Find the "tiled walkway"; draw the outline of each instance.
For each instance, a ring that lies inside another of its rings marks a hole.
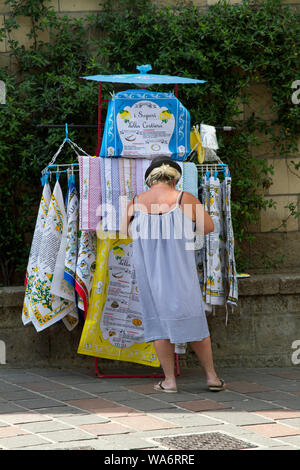
[[[244,448],[255,450],[300,450],[300,367],[280,369],[230,369],[218,371],[227,384],[227,391],[215,393],[207,391],[204,378],[200,370],[182,370],[178,382],[179,392],[170,394],[154,391],[153,385],[158,379],[144,378],[96,378],[92,369],[88,371],[53,369],[47,368],[15,369],[0,365],[0,450],[40,450],[73,449],[100,450],[167,449],[166,445],[157,440],[166,437],[183,436],[188,448],[189,436],[217,432],[244,442]]]

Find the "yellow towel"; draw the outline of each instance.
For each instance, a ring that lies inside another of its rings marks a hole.
[[[204,148],[202,147],[201,140],[200,132],[199,131],[198,126],[193,126],[192,130],[190,134],[190,142],[191,150],[193,150],[197,151],[197,158],[199,163],[201,164],[204,162],[205,154]]]
[[[131,257],[132,247],[132,240],[112,238],[108,234],[107,238],[97,239],[96,267],[88,310],[77,353],[116,360],[138,363],[150,366],[159,367],[159,363],[153,343],[144,343],[142,320],[138,298],[138,294],[132,273],[132,261]]]

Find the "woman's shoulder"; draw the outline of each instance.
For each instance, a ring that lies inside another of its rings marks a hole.
[[[182,203],[199,204],[200,204],[200,202],[198,198],[196,197],[191,193],[184,191],[183,192],[181,200]]]

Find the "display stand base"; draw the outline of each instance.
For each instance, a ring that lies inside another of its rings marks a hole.
[[[99,358],[95,357],[95,374],[97,378],[164,378],[164,374],[152,373],[154,374],[105,374],[99,371],[98,364],[98,359]],[[175,356],[176,363],[176,367],[175,376],[180,376],[179,358],[177,354]]]

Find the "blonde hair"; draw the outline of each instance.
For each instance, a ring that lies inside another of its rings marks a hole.
[[[153,169],[150,173],[146,179],[146,183],[149,187],[154,184],[160,182],[165,182],[171,186],[172,186],[173,182],[174,179],[176,185],[181,176],[180,172],[176,169],[168,164],[162,164],[161,166]]]

